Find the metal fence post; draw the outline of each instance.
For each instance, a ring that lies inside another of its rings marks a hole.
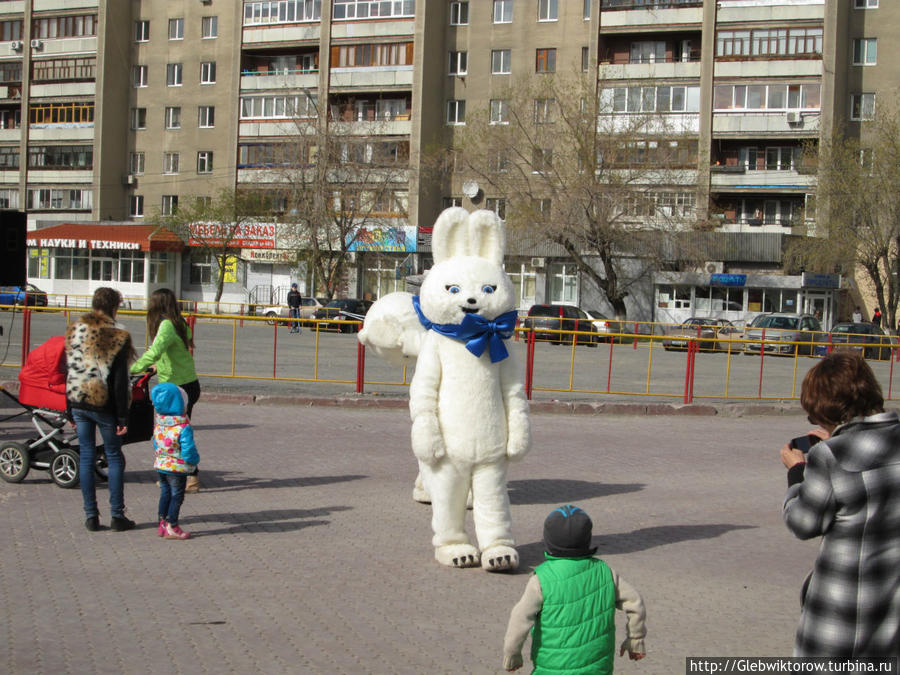
[[[365,347],[361,342],[357,341],[357,366],[356,389],[356,394],[362,394],[364,391],[365,365]]]
[[[24,365],[27,356],[30,351],[31,312],[26,304],[23,313],[22,349],[21,365]]]
[[[527,339],[525,385],[526,396],[528,400],[532,400],[533,384],[534,360],[535,346],[535,334],[532,328],[527,334]]]

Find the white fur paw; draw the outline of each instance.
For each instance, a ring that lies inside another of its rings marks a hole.
[[[481,565],[484,570],[493,572],[498,571],[505,571],[518,569],[519,559],[516,549],[508,546],[494,546],[482,552]]]
[[[436,415],[424,414],[416,417],[413,421],[411,435],[412,449],[417,459],[428,464],[432,464],[441,459],[445,454],[443,439],[440,432],[440,426]]]
[[[414,486],[412,493],[414,501],[425,504],[431,504],[431,499],[428,493],[418,480],[417,480]]]
[[[446,566],[463,568],[464,567],[476,567],[479,563],[480,555],[477,548],[469,544],[453,544],[439,547],[435,549],[435,559],[441,564]]]

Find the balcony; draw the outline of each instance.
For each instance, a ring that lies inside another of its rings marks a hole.
[[[731,191],[776,192],[807,192],[815,186],[815,177],[792,169],[784,170],[748,170],[743,166],[712,166],[711,171],[710,187],[714,191]]]
[[[702,0],[602,0],[600,18],[601,31],[619,32],[624,29],[654,26],[656,30],[671,30],[690,24],[702,24]],[[633,11],[614,11],[616,10],[635,10]]]
[[[820,110],[783,111],[745,110],[715,111],[713,115],[713,133],[715,137],[759,135],[770,138],[781,137],[799,138],[804,137],[813,137],[818,135]]]
[[[321,26],[320,22],[312,22],[301,24],[285,24],[274,26],[252,26],[243,28],[243,46],[254,45],[260,46],[268,44],[290,44],[318,42],[320,38]]]
[[[298,69],[246,70],[242,71],[240,86],[242,91],[266,90],[277,89],[306,90],[307,89],[315,91],[318,87],[319,70]]]
[[[405,87],[411,88],[413,83],[413,66],[386,66],[380,67],[332,68],[330,72],[330,83],[332,88],[355,88],[364,87],[368,88]]]
[[[718,0],[717,23],[757,21],[776,22],[799,20],[824,20],[826,0],[780,0],[776,3],[769,3],[765,6],[744,0]]]

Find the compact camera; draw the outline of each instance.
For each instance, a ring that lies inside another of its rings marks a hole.
[[[809,451],[812,446],[821,441],[820,437],[810,434],[794,438],[789,441],[789,447],[800,450],[805,454]]]

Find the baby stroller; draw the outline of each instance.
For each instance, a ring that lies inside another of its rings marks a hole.
[[[20,384],[18,399],[1,387],[1,392],[24,410],[1,420],[6,421],[24,415],[30,415],[32,424],[39,436],[23,442],[4,440],[0,445],[0,478],[7,482],[16,483],[23,481],[31,468],[48,470],[53,481],[62,488],[75,488],[79,483],[79,449],[77,437],[73,431],[66,432],[67,422],[65,387],[66,374],[65,355],[65,337],[54,337],[30,352],[18,376]],[[149,380],[153,374],[149,373],[132,379],[132,397],[128,432],[123,439],[123,444],[148,440],[152,437],[153,411],[149,396]],[[102,445],[98,445],[95,472],[104,480],[107,476],[107,460]]]

